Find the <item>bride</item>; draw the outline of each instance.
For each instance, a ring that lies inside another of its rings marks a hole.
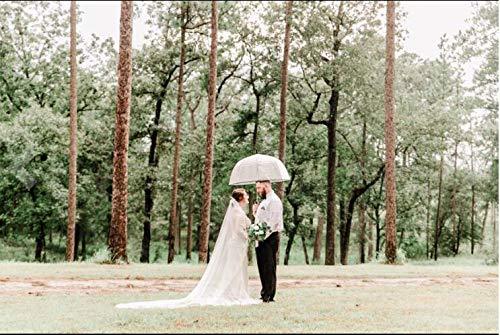
[[[263,301],[250,298],[248,287],[248,280],[247,267],[248,263],[247,252],[248,243],[247,228],[250,222],[243,209],[248,203],[248,195],[244,189],[238,188],[233,191],[214,249],[213,253],[202,277],[193,290],[185,297],[180,299],[148,301],[117,304],[116,308],[174,308],[207,305],[239,305],[258,304]]]

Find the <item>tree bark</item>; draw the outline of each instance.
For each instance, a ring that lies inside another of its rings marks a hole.
[[[298,229],[299,223],[299,207],[295,202],[291,202],[289,198],[287,198],[292,206],[293,210],[293,221],[294,227],[290,230],[289,237],[285,250],[284,265],[288,265],[291,250],[292,244],[293,246],[293,241]]]
[[[145,217],[143,223],[143,235],[141,247],[140,263],[149,263],[150,250],[151,232],[151,214],[153,206],[153,179],[150,174],[146,178],[144,193],[145,191],[145,204],[144,211]],[[154,155],[156,144],[156,136],[154,142],[152,141],[150,148],[150,162],[149,166],[151,167],[151,160],[151,156]]]
[[[497,239],[496,232],[497,227],[496,223],[497,213],[498,208],[496,204],[497,203],[493,203],[493,212],[492,221],[493,235],[493,242],[492,246],[493,246],[492,250],[494,255],[498,257],[498,249],[497,242],[496,237]]]
[[[489,202],[486,202],[485,211],[483,219],[483,222],[481,226],[481,237],[480,242],[481,248],[482,250],[484,239],[484,235],[485,227],[488,215],[489,206]]]
[[[81,237],[81,228],[80,224],[76,224],[75,229],[75,237],[74,250],[73,252],[74,256],[74,260],[78,260],[79,255],[78,254],[78,248],[80,243]]]
[[[206,263],[207,259],[209,236],[210,211],[211,205],[212,179],[214,136],[215,103],[216,93],[217,58],[217,29],[218,21],[217,2],[212,0],[211,5],[211,46],[209,60],[210,67],[209,74],[208,106],[207,125],[206,148],[205,155],[204,174],[202,210],[201,219],[199,245],[199,263]]]
[[[176,227],[177,227],[176,231],[177,235],[176,240],[176,247],[175,252],[176,254],[180,254],[182,245],[181,240],[182,226],[181,228],[182,220],[182,204],[180,200],[178,201],[177,216],[177,220]]]
[[[376,259],[378,259],[380,254],[381,246],[381,234],[382,228],[380,224],[380,214],[379,210],[380,206],[380,202],[378,200],[375,204],[374,208],[375,216],[375,222],[376,234],[375,253]],[[381,199],[382,194],[383,190],[384,180],[385,176],[383,175],[380,183],[379,194],[378,198]]]
[[[454,253],[456,242],[456,182],[457,160],[457,155],[458,141],[455,142],[454,155],[454,162],[453,181],[453,185],[451,199],[451,210],[452,230],[452,250]]]
[[[360,259],[360,263],[365,263],[365,255],[366,233],[366,221],[365,216],[366,206],[364,201],[362,199],[358,206],[359,230],[359,237]],[[360,162],[361,171],[365,171],[366,149],[366,118],[364,114],[363,116],[362,141],[361,153]]]
[[[385,124],[386,164],[386,214],[385,223],[386,245],[385,253],[388,264],[395,264],[396,256],[396,187],[395,164],[395,143],[396,137],[394,123],[394,110],[395,106],[394,93],[394,69],[395,47],[394,41],[395,37],[395,1],[387,1],[387,21],[386,44],[386,65],[385,88]]]
[[[315,262],[319,262],[321,257],[322,233],[323,234],[324,219],[323,215],[319,212],[318,218],[318,222],[316,232],[315,240],[314,244],[313,257],[312,261]]]
[[[457,235],[456,246],[455,253],[454,251],[455,256],[458,255],[459,251],[460,244],[460,240],[462,231],[462,216],[459,216],[459,220],[457,228]]]
[[[443,163],[444,159],[444,155],[442,153],[441,155],[439,173],[438,197],[438,201],[436,214],[435,227],[434,246],[433,257],[434,255],[434,260],[437,261],[438,255],[438,248],[440,233],[441,232],[440,225],[440,217],[441,213],[440,210],[441,204],[442,182]]]
[[[358,206],[359,228],[359,243],[360,259],[360,263],[365,263],[365,255],[366,233],[366,225],[365,210],[365,206],[363,201],[361,201]]]
[[[306,265],[307,265],[311,264],[309,263],[309,259],[307,249],[306,241],[304,235],[301,235],[301,239],[303,247],[304,257],[305,255],[305,261]]]
[[[75,236],[76,212],[76,198],[77,176],[77,76],[76,53],[76,1],[72,0],[70,6],[70,143],[69,154],[68,191],[68,215],[67,230],[66,253],[65,257],[67,261],[73,261],[74,257],[73,253]]]
[[[112,214],[110,232],[110,241],[109,248],[111,252],[111,257],[113,262],[120,260],[128,261],[126,249],[127,239],[127,214],[128,194],[127,187],[128,183],[127,168],[127,156],[129,137],[130,104],[131,96],[132,66],[132,25],[133,5],[132,1],[121,1],[120,30],[120,41],[118,67],[118,82],[115,127],[114,151],[113,164],[113,187]]]
[[[430,204],[431,200],[431,196],[430,179],[428,179],[427,182],[428,197],[427,200],[427,207],[426,228],[426,258],[429,259],[430,257],[430,216],[431,208]]]
[[[471,254],[474,254],[475,240],[475,185],[473,184],[471,188],[472,194],[471,213],[471,222],[470,231],[471,249]]]
[[[368,230],[368,256],[367,260],[370,261],[373,259],[373,225],[370,223],[367,224]]]
[[[325,248],[326,246],[325,255],[325,265],[335,265],[335,229],[336,231],[335,222],[335,185],[336,163],[336,135],[337,115],[338,93],[335,89],[331,94],[330,105],[331,123],[328,127],[328,161],[327,184],[327,227]]]
[[[174,148],[174,156],[172,172],[172,186],[170,210],[170,220],[168,236],[168,264],[173,261],[175,253],[175,234],[178,228],[177,225],[177,207],[179,169],[180,151],[180,142],[182,121],[181,119],[184,94],[183,93],[183,83],[185,54],[185,38],[188,12],[189,10],[189,3],[182,3],[181,18],[182,22],[181,27],[181,39],[178,84],[176,115],[175,145]]]
[[[285,164],[286,130],[286,121],[287,99],[286,101],[288,82],[288,66],[290,42],[290,35],[292,12],[292,5],[293,1],[289,0],[286,2],[285,25],[284,47],[283,60],[281,66],[281,81],[280,104],[280,126],[278,157]],[[282,181],[277,184],[277,194],[283,201],[284,193],[284,185]]]
[[[38,234],[36,238],[35,256],[35,260],[41,262],[45,260],[45,224],[42,220],[39,224],[39,230]]]
[[[193,217],[193,213],[194,209],[192,196],[189,196],[188,201],[187,225],[186,242],[186,258],[187,260],[191,260],[192,243],[192,239]]]

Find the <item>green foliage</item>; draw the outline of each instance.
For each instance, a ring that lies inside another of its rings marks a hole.
[[[397,8],[396,111],[397,231],[400,261],[426,258],[427,238],[432,245],[436,220],[440,154],[444,155],[443,186],[441,197],[439,255],[451,256],[456,224],[461,226],[461,252],[466,253],[471,239],[484,244],[479,251],[484,255],[491,249],[492,221],[488,219],[483,233],[482,224],[487,203],[497,205],[498,189],[497,123],[498,57],[498,3],[488,2],[478,5],[466,30],[456,36],[442,36],[438,59],[428,60],[402,50],[404,12]],[[385,69],[384,2],[344,2],[340,18],[338,2],[294,2],[287,102],[287,130],[285,164],[294,181],[285,184],[288,193],[284,201],[285,231],[282,240],[282,254],[291,229],[298,228],[290,258],[290,264],[304,263],[300,236],[305,236],[307,248],[312,251],[317,213],[326,213],[327,127],[308,124],[307,117],[320,94],[314,120],[323,120],[327,115],[333,86],[340,92],[336,134],[337,172],[335,179],[337,227],[339,199],[347,199],[353,190],[372,178],[384,161],[384,77]],[[1,259],[33,260],[35,239],[44,236],[46,261],[63,261],[66,235],[69,116],[68,16],[59,2],[0,2],[0,225]],[[280,68],[283,48],[284,2],[223,2],[219,4],[219,24],[216,122],[210,236],[210,249],[216,239],[232,188],[228,184],[231,169],[239,159],[257,152],[277,156],[279,129]],[[139,260],[143,230],[146,180],[153,179],[151,262],[165,262],[170,200],[180,35],[180,2],[151,2],[136,4],[137,15],[146,15],[148,32],[144,45],[133,51],[133,81],[128,164],[128,251],[131,261]],[[87,43],[78,38],[78,135],[77,222],[83,234],[78,247],[78,256],[97,263],[107,261],[107,236],[110,222],[117,56],[113,41],[94,37]],[[197,262],[197,230],[200,218],[207,106],[209,2],[189,2],[190,16],[187,35],[179,185],[180,217],[184,244],[174,262],[184,263],[188,204],[192,200],[193,228],[193,262]],[[383,176],[359,200],[366,201],[368,228],[378,225],[382,233],[379,243],[383,252],[385,191]],[[359,263],[359,217],[354,211],[349,263]],[[473,57],[481,59],[471,88],[463,82],[463,64]],[[476,226],[471,236],[471,187],[475,184]],[[149,164],[153,130],[157,130],[156,164]],[[366,124],[366,153],[362,152],[362,130]],[[298,207],[298,226],[294,227],[292,206]],[[157,111],[161,113],[158,126],[153,123]],[[454,151],[456,143],[458,150],[456,170]],[[490,263],[499,258],[492,250]],[[82,256],[83,237],[87,248]],[[244,187],[254,193],[253,184]],[[455,212],[451,200],[455,194]]]

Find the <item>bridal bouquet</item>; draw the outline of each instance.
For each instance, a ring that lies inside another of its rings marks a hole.
[[[265,222],[258,222],[257,219],[254,223],[250,224],[249,228],[248,229],[248,235],[250,239],[255,240],[263,240],[270,228]]]

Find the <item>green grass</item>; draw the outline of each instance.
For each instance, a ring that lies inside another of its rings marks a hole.
[[[205,268],[204,264],[149,264],[133,263],[121,265],[104,264],[100,265],[87,262],[59,263],[0,262],[0,278],[39,278],[84,279],[122,279],[140,277],[147,279],[196,279],[200,278]],[[391,278],[426,277],[443,276],[473,276],[498,275],[498,267],[483,265],[436,265],[432,266],[408,264],[391,266],[374,263],[342,266],[306,265],[278,265],[277,273],[280,278],[302,278],[306,279],[329,278],[359,278],[364,277]],[[258,278],[257,266],[253,265],[248,268],[249,278]]]
[[[11,294],[0,294],[0,332],[93,332],[98,333],[115,332],[202,332],[206,333],[277,332],[295,333],[306,332],[432,332],[485,332],[498,333],[498,286],[490,284],[465,285],[458,283],[438,283],[419,286],[397,284],[360,286],[344,285],[340,287],[302,287],[278,289],[276,303],[252,306],[219,307],[196,307],[173,310],[158,309],[148,310],[121,310],[114,307],[117,303],[184,297],[187,293],[167,292],[110,291],[95,293],[80,291],[76,293],[60,292],[46,292],[39,296],[25,293]],[[40,263],[0,262],[0,284],[6,280],[27,279],[117,279],[152,278],[198,279],[203,272],[205,265],[173,264],[152,264],[102,265],[85,262],[67,263]],[[278,279],[293,278],[305,280],[319,278],[347,279],[360,278],[384,278],[498,276],[498,267],[482,265],[476,257],[464,259],[465,265],[458,264],[461,259],[455,259],[455,264],[445,261],[426,264],[408,264],[393,266],[374,263],[344,266],[308,266],[302,265],[278,266]],[[258,278],[256,267],[251,265],[248,272],[251,278]],[[251,296],[258,296],[257,287],[251,289]]]
[[[498,295],[491,292],[489,288],[456,287],[447,285],[417,289],[405,287],[339,288],[305,288],[281,290],[278,294],[276,303],[253,306],[221,307],[197,307],[174,310],[122,310],[114,308],[115,304],[123,302],[175,298],[186,295],[178,293],[90,295],[81,294],[14,297],[0,297],[0,332],[69,332],[73,333],[90,332],[202,332],[206,333],[261,332],[275,333],[280,332],[432,332],[498,332]]]

